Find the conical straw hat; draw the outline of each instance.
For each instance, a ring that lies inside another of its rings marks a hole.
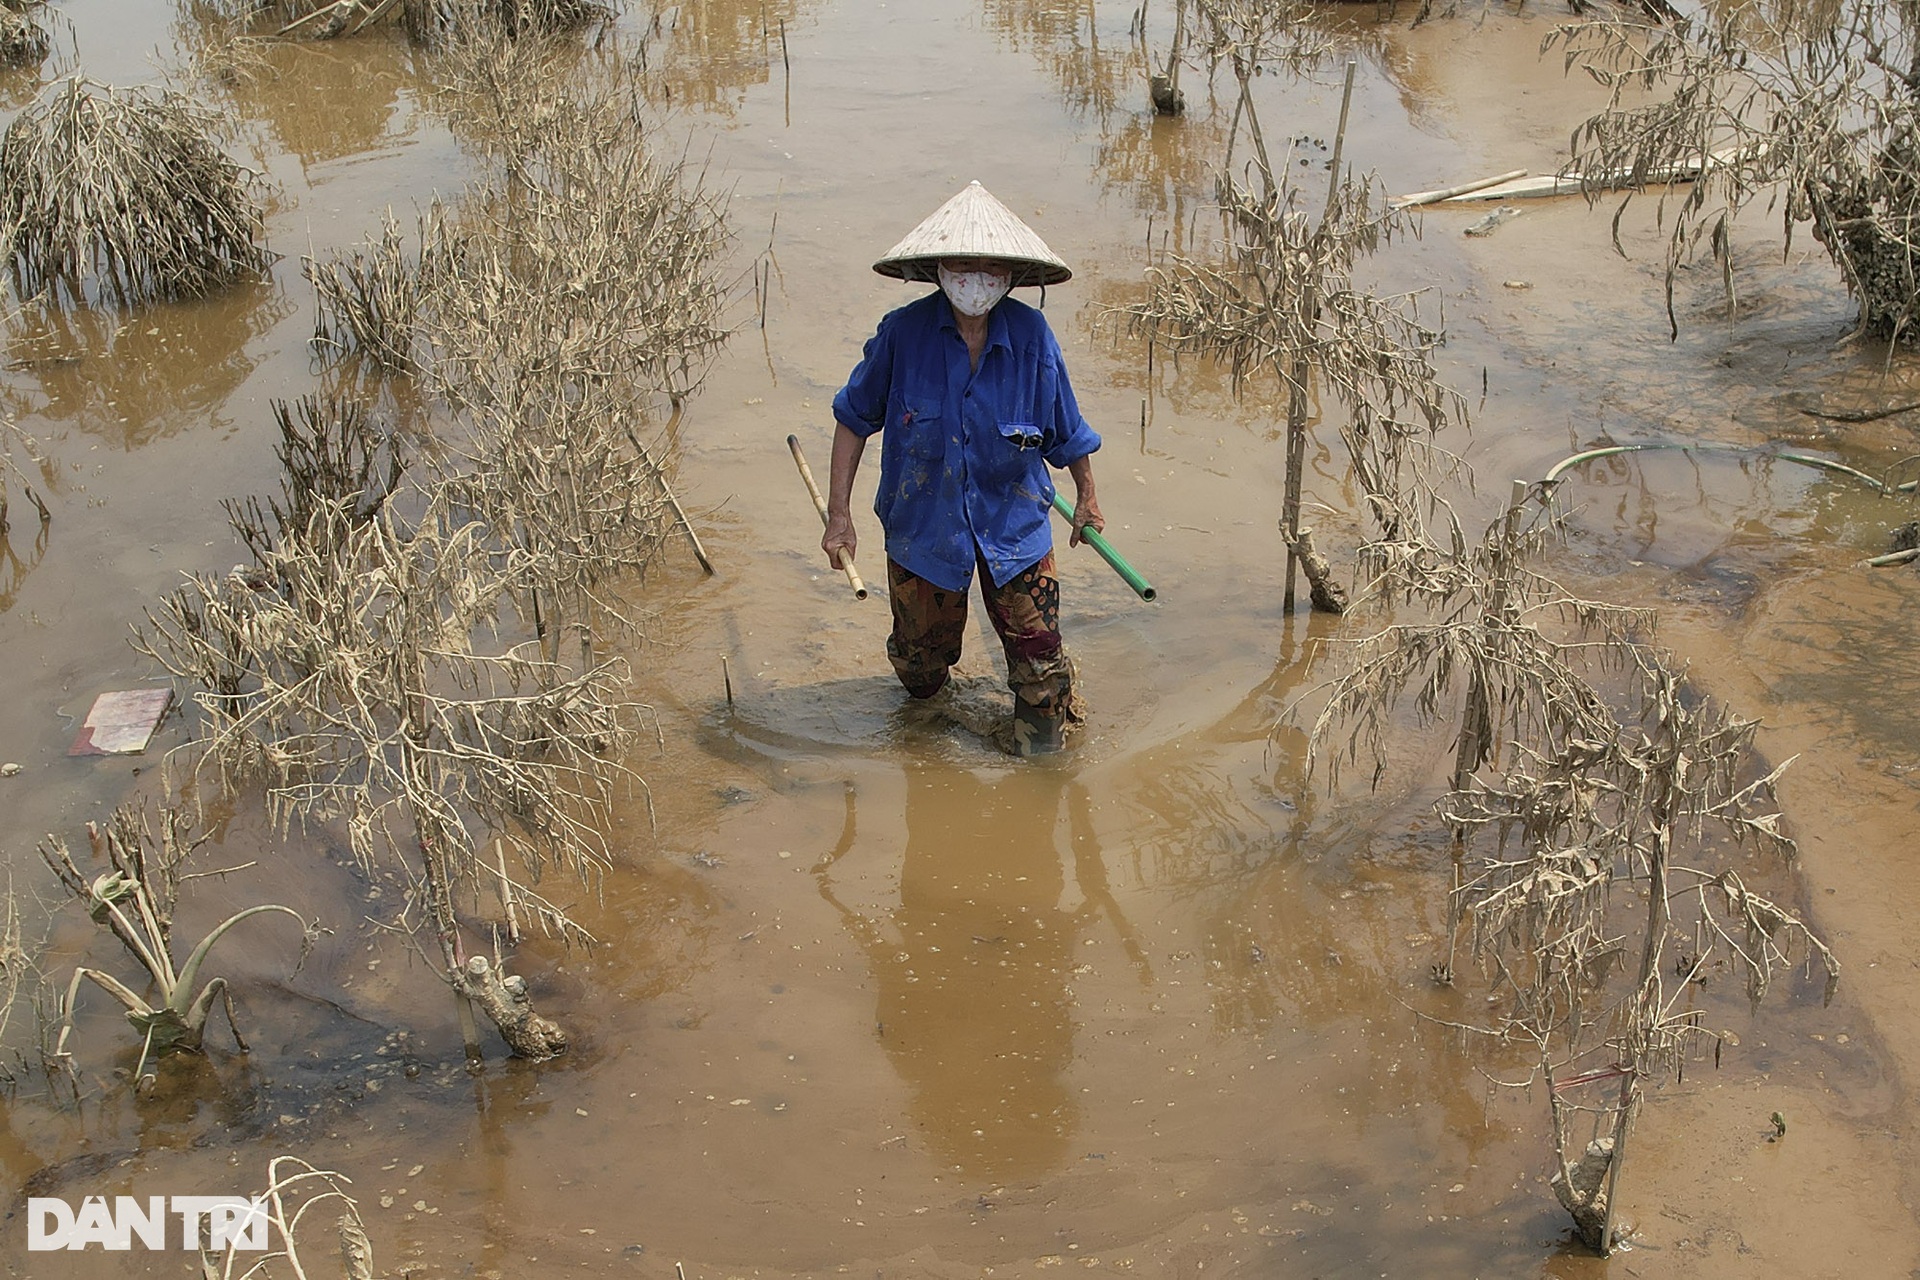
[[[936,267],[939,259],[951,257],[989,257],[1015,262],[1014,287],[1059,284],[1071,279],[1071,271],[1031,228],[975,180],[930,215],[889,251],[872,269],[883,275],[903,280],[937,283]]]

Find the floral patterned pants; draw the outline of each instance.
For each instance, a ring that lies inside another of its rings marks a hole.
[[[996,589],[983,561],[975,569],[989,619],[1002,642],[1008,666],[1008,682],[1017,699],[1040,718],[1053,719],[1067,715],[1071,698],[1072,668],[1058,628],[1059,589],[1052,552]],[[902,685],[916,698],[930,697],[946,684],[950,668],[960,659],[968,612],[968,590],[952,591],[935,586],[888,559],[888,575],[894,627],[886,645],[889,657]]]

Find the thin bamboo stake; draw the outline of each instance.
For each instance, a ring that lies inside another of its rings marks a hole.
[[[715,573],[714,567],[684,510],[669,486],[663,471],[629,426],[625,428],[629,440],[641,458],[652,471],[679,524],[689,541],[697,559],[707,574],[711,576]]]
[[[805,459],[796,436],[789,434],[787,441],[800,473],[824,526],[828,520],[827,506]],[[848,554],[843,565],[836,560],[836,566],[844,571],[857,599],[867,599],[868,591],[855,567],[852,555]]]
[[[1344,144],[1344,137],[1349,117],[1351,96],[1357,63],[1349,59],[1346,65],[1342,101],[1334,145],[1329,163],[1330,175],[1329,192],[1322,221],[1324,225],[1333,214],[1340,184],[1340,169]]]
[[[1307,392],[1308,362],[1304,352],[1298,352],[1289,369],[1288,450],[1282,518],[1283,534],[1287,544],[1283,606],[1290,614],[1295,602],[1295,587],[1298,568],[1299,515],[1307,428]],[[1342,103],[1330,165],[1330,186],[1320,228],[1325,229],[1334,211],[1340,183],[1340,167],[1356,65],[1351,59],[1346,65]],[[1299,303],[1301,316],[1310,324],[1318,308],[1317,289],[1310,285]],[[1270,172],[1267,177],[1269,192],[1273,187]],[[1264,165],[1265,151],[1262,145],[1259,151]]]
[[[517,905],[511,881],[507,873],[503,842],[495,839],[495,853],[498,866],[498,888],[501,904],[507,919],[507,935],[510,944],[517,946],[522,939],[517,913]]]

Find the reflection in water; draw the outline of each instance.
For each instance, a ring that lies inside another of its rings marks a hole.
[[[1448,960],[1446,897],[1450,881],[1450,840],[1444,825],[1423,815],[1429,796],[1419,776],[1391,779],[1374,790],[1329,798],[1324,773],[1308,773],[1306,733],[1292,717],[1295,703],[1326,675],[1321,644],[1339,625],[1311,614],[1304,635],[1288,634],[1273,672],[1212,726],[1128,760],[1116,791],[1125,798],[1122,817],[1144,886],[1167,902],[1161,917],[1185,918],[1171,903],[1189,904],[1199,926],[1197,940],[1179,943],[1167,957],[1169,983],[1200,981],[1217,1040],[1275,1045],[1289,1064],[1276,1069],[1300,1090],[1335,1088],[1342,1128],[1385,1143],[1461,1143],[1469,1160],[1508,1135],[1484,1113],[1484,1097],[1445,1022],[1461,1020],[1466,993],[1432,983],[1431,966]],[[1444,1122],[1410,1126],[1413,1110],[1424,1107]]]
[[[495,1258],[510,1257],[516,1238],[515,1189],[521,1189],[524,1174],[516,1163],[511,1129],[527,1115],[549,1111],[552,1102],[542,1097],[534,1073],[510,1069],[472,1078],[475,1132],[466,1171],[484,1206],[480,1213],[482,1244],[471,1256]]]
[[[1907,572],[1868,570],[1851,579],[1810,579],[1770,601],[1748,650],[1777,669],[1773,692],[1781,702],[1798,702],[1817,709],[1818,719],[1872,759],[1884,754],[1899,777],[1913,772],[1913,745],[1920,737],[1915,708],[1920,705],[1920,676],[1911,660],[1912,639],[1920,622],[1920,607]]]
[[[212,298],[150,305],[128,313],[94,308],[36,312],[18,319],[4,342],[6,368],[31,395],[35,383],[45,402],[31,407],[40,417],[73,426],[129,450],[190,428],[219,422],[228,402],[265,355],[248,347],[292,311],[295,302],[270,282],[240,286]]]
[[[12,607],[25,580],[43,559],[48,545],[49,523],[48,499],[58,491],[59,474],[37,447],[34,441],[11,420],[19,411],[7,389],[0,387],[0,614]]]
[[[1882,495],[1857,480],[1759,455],[1673,452],[1624,455],[1592,461],[1571,472],[1562,496],[1586,572],[1612,574],[1622,562],[1664,570],[1653,586],[1663,604],[1691,605],[1731,617],[1749,608],[1776,575],[1805,560],[1817,548],[1845,547],[1863,555],[1883,550],[1888,533],[1911,513],[1907,499]],[[1879,459],[1853,448],[1839,452],[1868,471],[1878,470]]]
[[[13,530],[0,533],[0,614],[11,610],[25,580],[41,562],[47,549],[49,524],[38,520],[34,513],[29,512],[29,519],[33,527],[31,535],[27,534],[27,521],[15,520]]]
[[[200,1142],[207,1131],[238,1137],[262,1132],[271,1120],[272,1097],[255,1062],[245,1052],[231,1056],[216,1048],[206,1056],[179,1053],[149,1064],[158,1074],[158,1083],[146,1095],[133,1123],[139,1150],[145,1154],[167,1149],[185,1150]],[[130,1066],[138,1061],[139,1040],[129,1039],[117,1055]],[[209,1028],[209,1045],[214,1036]]]
[[[282,150],[298,158],[304,168],[345,157],[377,152],[400,113],[400,91],[416,79],[411,52],[397,30],[382,30],[348,41],[288,41],[263,43],[258,49],[259,66],[214,86],[237,118],[260,122]],[[181,24],[181,42],[189,47],[207,37],[203,26],[189,21]]]
[[[1202,190],[1225,134],[1216,117],[1174,119],[1157,116],[1148,104],[1146,59],[1135,40],[1112,38],[1102,41],[1096,6],[1089,0],[1068,4],[1043,3],[1038,0],[982,0],[986,22],[1013,43],[1027,48],[1053,77],[1069,110],[1094,117],[1098,127],[1094,172],[1105,189],[1124,192],[1136,211],[1160,218],[1151,238],[1157,246],[1164,232],[1173,235],[1175,249],[1182,247],[1192,191]]]
[[[650,73],[648,93],[659,92],[670,106],[734,113],[747,89],[767,82],[779,67],[783,76],[790,53],[784,42],[797,22],[798,0],[684,0],[674,5],[652,0],[653,18],[646,24],[641,49],[642,63]]]
[[[1025,41],[1043,58],[1063,90],[1064,101],[1070,110],[1094,112],[1104,119],[1120,101],[1133,69],[1132,47],[1125,43],[1101,45],[1095,0],[1072,0],[1068,4],[1052,0],[982,0],[986,22],[1017,43]],[[1145,76],[1138,74],[1135,97],[1145,104]]]
[[[913,1118],[938,1160],[981,1176],[1033,1175],[1058,1168],[1080,1117],[1065,1080],[1075,1029],[1069,983],[1078,914],[1063,910],[1064,864],[1056,833],[1064,807],[1086,912],[1110,912],[1137,963],[1140,952],[1107,890],[1086,796],[1063,771],[1020,769],[984,774],[915,762],[907,768],[906,840],[898,904],[882,922],[859,917],[837,901],[829,879],[832,864],[854,846],[854,797],[848,792],[848,820],[839,846],[816,870],[823,895],[839,911],[866,953],[878,991],[876,1021],[884,1049],[913,1094]]]
[[[684,987],[692,974],[705,966],[713,940],[718,909],[709,886],[685,868],[656,862],[626,891],[617,895],[608,936],[619,939],[618,994],[623,1002],[638,1005]],[[598,1015],[586,1025],[597,1033]]]
[[[1141,242],[1142,258],[1189,251],[1194,233],[1193,220],[1213,207],[1192,194],[1210,188],[1215,158],[1224,153],[1227,134],[1219,114],[1176,120],[1143,110],[1129,113],[1103,131],[1095,149],[1096,172],[1105,188],[1125,192],[1136,213],[1149,220]]]

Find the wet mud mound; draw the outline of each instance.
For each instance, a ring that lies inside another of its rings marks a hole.
[[[722,707],[710,721],[713,733],[753,752],[782,758],[833,751],[892,754],[901,749],[942,745],[966,755],[1012,755],[1011,697],[1003,681],[993,676],[956,674],[940,693],[923,701],[908,698],[891,676],[868,676],[773,689],[738,699],[732,707]]]

